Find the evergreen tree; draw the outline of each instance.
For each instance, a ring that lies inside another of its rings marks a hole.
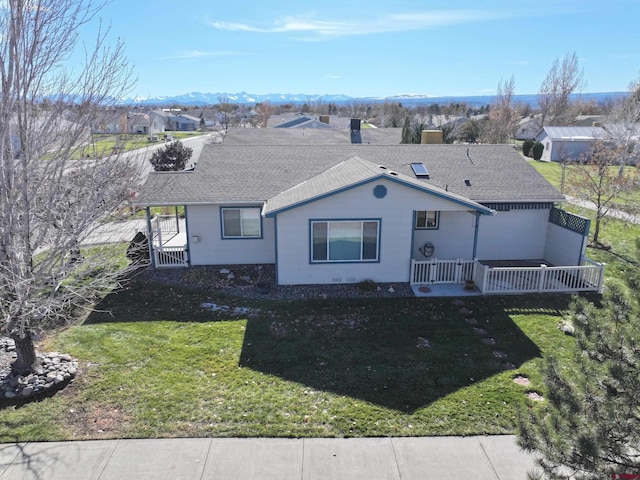
[[[411,140],[411,123],[409,118],[408,115],[405,119],[404,124],[402,129],[401,140],[401,144],[407,144],[412,143]]]
[[[177,171],[182,170],[186,167],[186,162],[190,159],[193,152],[191,148],[184,146],[179,140],[175,140],[162,149],[155,151],[150,159],[150,161],[155,171]]]
[[[575,331],[576,340],[574,356],[570,364],[561,364],[552,357],[547,360],[544,372],[545,383],[548,390],[548,404],[539,409],[532,409],[520,419],[518,442],[525,450],[539,454],[538,463],[548,478],[600,479],[605,478],[626,478],[619,475],[640,475],[640,347],[638,343],[640,336],[640,309],[634,296],[638,283],[638,274],[630,275],[628,287],[621,283],[609,283],[601,306],[597,306],[583,298],[577,298],[573,303],[570,314]]]

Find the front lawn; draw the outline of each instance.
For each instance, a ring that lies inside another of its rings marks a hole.
[[[473,298],[463,301],[468,315],[452,298],[432,299],[419,298],[312,300],[289,302],[256,302],[220,296],[209,290],[135,282],[127,289],[108,295],[83,325],[69,328],[45,343],[46,349],[67,352],[80,359],[82,372],[75,382],[52,397],[23,405],[3,406],[0,427],[0,442],[135,437],[267,436],[286,437],[457,435],[514,433],[518,409],[537,405],[524,394],[531,390],[545,395],[537,368],[544,354],[566,355],[572,340],[556,328],[569,302],[569,296],[542,296]],[[251,308],[240,312],[216,311],[200,306],[204,302]],[[529,377],[531,386],[518,385],[512,380],[517,373]],[[493,349],[506,353],[507,359],[496,358]],[[496,346],[484,344],[483,337],[494,338]],[[475,334],[469,316],[478,319]],[[504,370],[505,362],[513,363],[516,369]]]

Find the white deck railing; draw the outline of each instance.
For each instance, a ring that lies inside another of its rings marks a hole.
[[[155,245],[161,245],[166,241],[180,232],[179,225],[179,219],[174,215],[156,215],[150,220],[153,243]]]
[[[188,266],[186,248],[177,246],[176,247],[156,246],[154,249],[154,259],[156,268],[180,267],[184,267]]]
[[[467,280],[473,278],[474,260],[468,260],[459,259],[451,260],[443,260],[434,259],[426,261],[421,261],[411,260],[411,284],[462,284]]]
[[[457,259],[453,260],[447,260],[411,261],[411,284],[460,284],[472,278],[476,286],[482,294],[550,293],[595,292],[602,293],[603,289],[604,269],[605,265],[583,257],[582,265],[550,267],[545,265],[537,267],[490,267],[477,261]]]

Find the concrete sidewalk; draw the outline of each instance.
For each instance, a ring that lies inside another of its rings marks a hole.
[[[141,479],[166,480],[243,479],[276,480],[356,479],[369,480],[383,479],[402,480],[449,479],[472,478],[476,480],[525,480],[527,471],[534,467],[533,457],[522,452],[516,444],[514,436],[480,436],[476,437],[419,437],[340,439],[191,438],[181,439],[116,440],[17,444],[0,444],[0,478],[15,480],[136,480]]]

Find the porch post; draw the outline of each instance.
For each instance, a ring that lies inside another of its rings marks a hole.
[[[176,224],[176,232],[179,233],[180,233],[179,222],[178,205],[175,205],[174,208],[174,216]]]
[[[602,294],[604,290],[604,275],[606,263],[600,263],[599,266],[599,271],[598,288],[597,292],[598,294]]]
[[[150,260],[152,268],[156,269],[156,265],[153,244],[153,233],[151,223],[151,218],[150,207],[146,206],[146,212],[147,228],[148,244]]]
[[[476,211],[475,214],[476,219],[475,223],[474,232],[474,242],[473,247],[472,258],[476,258],[477,254],[478,232],[479,234],[479,220],[481,215],[480,212]]]
[[[542,293],[543,292],[546,279],[547,270],[547,265],[545,264],[541,264],[540,266],[538,288],[538,293]]]

